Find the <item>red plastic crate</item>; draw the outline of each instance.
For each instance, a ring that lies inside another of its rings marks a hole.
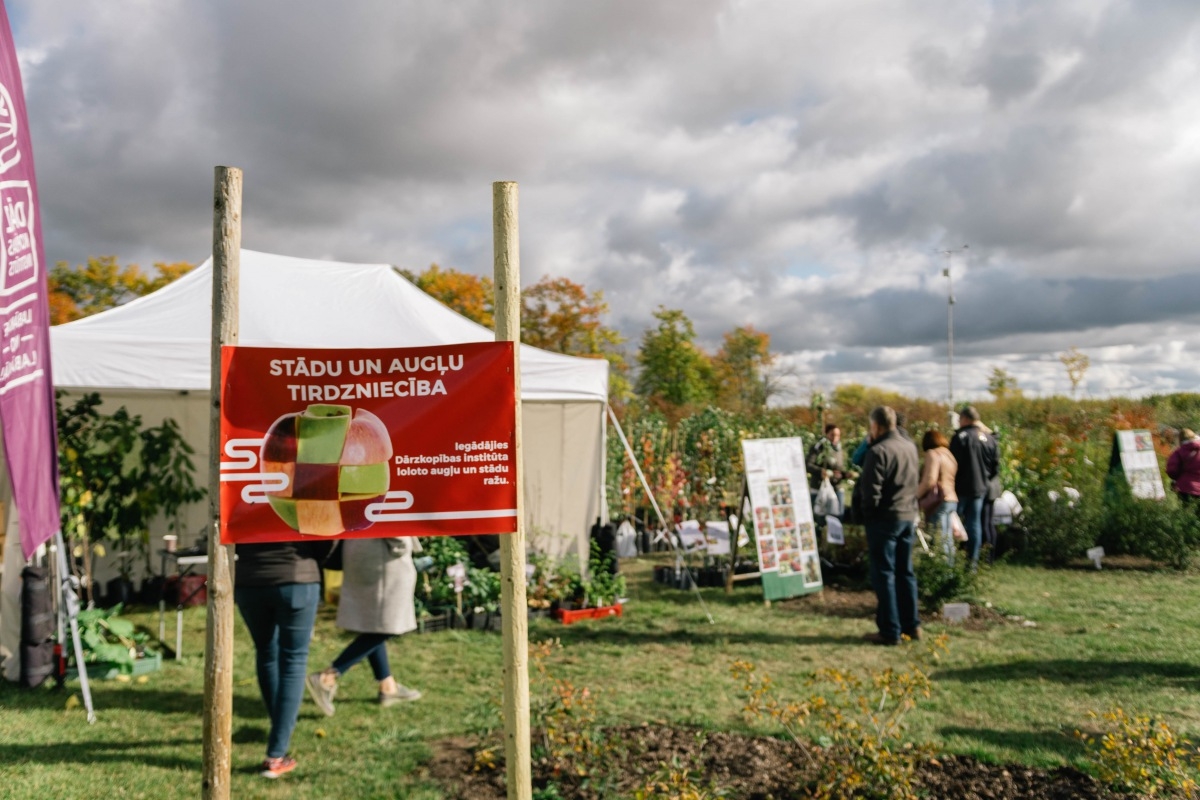
[[[558,609],[555,613],[558,620],[566,626],[582,620],[603,618],[623,615],[623,608],[621,604],[597,608],[589,608],[573,610]]]

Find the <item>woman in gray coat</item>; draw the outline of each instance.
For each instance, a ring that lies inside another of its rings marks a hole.
[[[420,692],[397,683],[391,674],[386,648],[388,639],[417,629],[414,600],[416,573],[412,553],[421,549],[418,540],[412,537],[343,540],[340,545],[343,549],[343,580],[337,618],[338,627],[359,633],[328,668],[308,676],[307,685],[314,702],[328,717],[334,714],[333,700],[339,677],[364,658],[368,660],[379,685],[377,702],[386,707],[400,702],[420,699]]]

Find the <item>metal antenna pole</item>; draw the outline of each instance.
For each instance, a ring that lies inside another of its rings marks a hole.
[[[968,249],[969,245],[964,244],[961,248],[954,248],[941,251],[946,258],[946,266],[943,271],[943,276],[948,279],[947,332],[948,347],[947,354],[948,407],[952,416],[954,412],[953,360],[954,337],[953,310],[956,301],[953,293],[952,258],[954,254]]]

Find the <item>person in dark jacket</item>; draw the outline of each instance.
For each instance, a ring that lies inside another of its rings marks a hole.
[[[1175,491],[1184,504],[1189,504],[1200,499],[1200,437],[1190,429],[1183,428],[1180,435],[1180,445],[1169,455],[1166,467],[1167,474],[1172,480]]]
[[[958,498],[958,514],[967,532],[967,550],[972,566],[977,565],[982,542],[982,511],[988,495],[989,484],[998,475],[999,461],[997,444],[994,436],[979,424],[980,415],[973,406],[966,406],[960,412],[961,427],[957,430],[950,443],[950,450],[957,463],[955,487]]]
[[[261,776],[274,779],[296,768],[296,760],[288,755],[290,740],[297,721],[305,686],[308,652],[320,595],[320,562],[328,553],[328,543],[279,543],[275,544],[238,545],[235,578],[235,600],[255,645],[257,679],[270,721],[266,757],[260,769]]]
[[[869,551],[869,566],[871,582],[877,598],[877,632],[866,637],[871,642],[884,645],[899,644],[902,634],[916,640],[920,638],[917,598],[918,587],[912,564],[912,546],[918,512],[919,457],[915,444],[898,433],[894,409],[881,405],[871,412],[869,423],[872,444],[867,452],[861,476],[855,488],[855,501],[864,521]]]

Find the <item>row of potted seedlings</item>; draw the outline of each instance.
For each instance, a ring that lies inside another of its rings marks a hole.
[[[470,566],[467,552],[459,542],[446,536],[428,541],[424,550],[433,562],[419,578],[416,596],[419,631],[428,632],[459,628],[499,631],[501,627],[500,598],[501,587],[499,575],[494,571]],[[527,576],[527,612],[530,618],[553,617],[567,624],[585,618],[621,615],[619,600],[625,591],[625,578],[615,572],[613,556],[602,556],[593,542],[588,578],[581,575],[578,569],[568,564],[553,565],[545,555],[535,555],[530,558]]]

